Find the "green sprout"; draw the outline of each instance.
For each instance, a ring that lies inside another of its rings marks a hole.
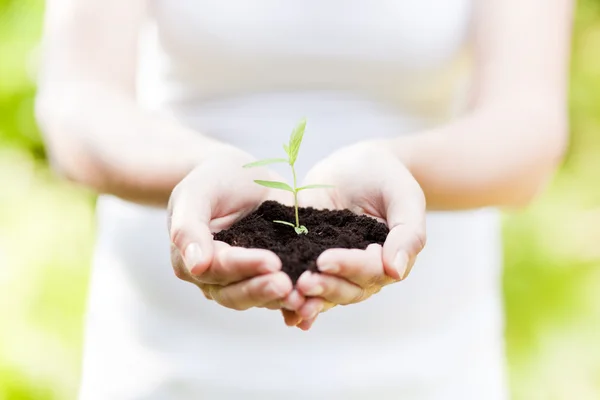
[[[290,222],[278,220],[272,221],[293,227],[298,235],[308,233],[308,229],[304,226],[300,225],[298,211],[298,193],[303,190],[321,188],[331,188],[334,186],[328,185],[316,184],[297,187],[297,183],[296,172],[294,166],[297,159],[301,143],[303,138],[307,120],[303,119],[293,131],[290,136],[289,143],[282,145],[288,158],[274,158],[266,159],[247,164],[242,167],[246,168],[257,167],[278,163],[288,163],[291,168],[293,179],[293,188],[286,183],[276,181],[254,180],[255,183],[265,187],[287,191],[293,193],[294,197],[295,215],[295,224]]]

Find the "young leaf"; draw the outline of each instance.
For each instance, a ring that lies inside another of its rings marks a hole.
[[[287,225],[295,228],[295,225],[292,223],[285,221],[277,220],[272,221],[275,223],[277,223]]]
[[[300,187],[296,189],[296,192],[299,192],[303,190],[309,189],[328,188],[332,188],[336,187],[332,185],[318,184],[314,184],[312,185],[308,185]]]
[[[307,120],[303,119],[294,130],[290,136],[289,145],[289,155],[290,159],[289,161],[290,165],[294,165],[297,158],[300,147],[303,137],[306,125],[306,121]]]
[[[294,193],[294,191],[292,187],[291,187],[287,184],[283,182],[272,181],[258,180],[254,180],[254,182],[258,184],[266,187],[271,188],[289,191],[293,193]]]
[[[289,146],[287,144],[283,144],[283,147],[285,152],[288,156],[289,158]]]
[[[263,166],[276,163],[287,163],[288,161],[287,159],[281,158],[270,158],[272,159],[267,159],[261,160],[243,165],[243,168],[249,168]]]
[[[298,235],[302,234],[306,234],[308,233],[308,229],[305,226],[301,225],[298,227],[294,227],[295,230]]]

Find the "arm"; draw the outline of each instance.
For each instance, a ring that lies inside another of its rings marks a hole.
[[[476,87],[470,111],[463,117],[449,124],[425,133],[395,140],[393,144],[394,152],[402,158],[425,192],[429,209],[463,209],[490,206],[521,206],[530,201],[549,179],[560,161],[567,142],[566,92],[570,37],[572,0],[559,0],[548,2],[541,0],[484,0],[479,2],[476,16],[477,62]]]
[[[571,0],[556,0],[548,3],[542,0],[480,0],[477,18],[477,48],[478,62],[477,87],[470,111],[463,117],[447,125],[428,132],[392,140],[365,142],[341,149],[316,165],[307,175],[307,183],[327,182],[336,188],[304,195],[303,204],[324,208],[347,208],[385,221],[391,230],[383,246],[373,245],[365,250],[347,249],[331,249],[322,253],[316,262],[321,274],[304,273],[297,281],[298,292],[307,298],[305,302],[295,313],[284,312],[286,323],[298,325],[301,329],[310,329],[318,313],[335,305],[361,302],[391,283],[406,279],[426,241],[426,206],[431,209],[464,209],[491,206],[517,206],[527,203],[550,177],[562,155],[566,140],[565,91],[571,9]]]
[[[70,179],[104,193],[108,193],[137,202],[165,206],[173,187],[192,169],[217,147],[225,146],[180,125],[167,117],[143,111],[135,102],[135,84],[137,41],[141,22],[145,15],[145,0],[49,0],[46,4],[46,14],[43,40],[44,54],[43,66],[36,106],[36,114],[48,147],[50,159],[56,169]]]
[[[292,290],[291,280],[281,271],[281,261],[267,250],[235,248],[213,240],[211,229],[223,229],[255,208],[271,194],[253,183],[254,178],[270,179],[270,170],[248,171],[240,167],[254,159],[242,151],[214,141],[182,126],[167,117],[144,112],[136,105],[134,83],[138,33],[144,13],[145,0],[48,0],[44,37],[45,57],[37,102],[37,114],[55,167],[69,178],[99,191],[142,203],[168,207],[168,219],[172,265],[176,276],[199,287],[207,297],[226,307],[239,310],[255,307],[279,308],[280,301],[293,308],[304,300],[297,296],[287,300]]]

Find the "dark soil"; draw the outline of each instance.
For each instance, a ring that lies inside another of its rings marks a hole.
[[[228,229],[215,234],[215,239],[225,242],[233,246],[268,249],[276,253],[282,261],[283,271],[287,273],[295,284],[300,275],[307,270],[317,272],[316,260],[323,251],[330,248],[353,248],[364,249],[370,244],[374,243],[383,244],[388,233],[388,229],[386,225],[370,217],[357,215],[348,210],[319,210],[312,208],[299,208],[300,223],[308,228],[308,234],[298,235],[292,227],[272,222],[276,220],[294,222],[294,209],[273,201],[266,201],[255,211],[236,223]]]

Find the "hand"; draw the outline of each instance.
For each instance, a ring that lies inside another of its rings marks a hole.
[[[349,209],[358,214],[365,214],[386,223],[390,230],[384,245],[372,244],[366,250],[354,249],[329,249],[322,253],[316,261],[320,273],[305,272],[297,281],[296,290],[307,299],[297,312],[282,310],[287,325],[295,325],[306,330],[310,328],[318,314],[336,305],[344,305],[361,302],[380,291],[383,286],[405,279],[409,274],[417,256],[425,244],[425,197],[420,187],[409,171],[397,156],[388,151],[383,142],[365,142],[339,150],[316,165],[306,176],[307,184],[333,184],[333,189],[306,190],[300,193],[300,202],[302,206],[333,209]]]
[[[171,240],[171,260],[176,276],[199,287],[207,298],[229,308],[243,310],[253,307],[280,308],[282,304],[291,309],[296,309],[305,300],[300,298],[297,292],[292,293],[293,286],[291,280],[281,269],[281,261],[275,254],[267,250],[232,247],[225,243],[213,240],[212,232],[227,228],[239,219],[253,211],[265,200],[285,201],[278,192],[255,184],[253,179],[280,180],[265,168],[245,169],[243,165],[254,160],[247,154],[232,147],[222,146],[211,153],[214,154],[189,173],[174,189],[169,201],[168,213],[169,229]]]

